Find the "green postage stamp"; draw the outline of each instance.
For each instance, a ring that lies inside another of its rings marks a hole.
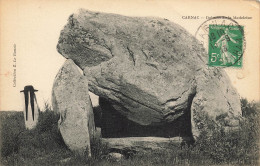
[[[227,66],[238,67],[242,67],[243,44],[243,38],[244,38],[243,34],[244,27],[236,25],[231,26],[229,25],[209,25],[209,30],[208,49],[208,53],[209,57],[208,62],[209,66]]]

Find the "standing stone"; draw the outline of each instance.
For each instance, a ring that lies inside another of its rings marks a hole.
[[[72,60],[67,60],[59,71],[55,79],[52,92],[52,103],[54,111],[60,113],[59,126],[60,131],[66,145],[73,151],[81,155],[85,155],[91,156],[90,143],[94,136],[95,129],[93,109],[92,108],[92,104],[88,92],[88,83],[86,77],[83,77],[79,70]]]
[[[213,130],[209,127],[219,128],[224,127],[225,131],[232,130],[237,130],[239,125],[240,120],[242,120],[241,108],[239,96],[236,91],[231,85],[230,81],[227,75],[224,71],[210,70],[208,71],[203,71],[206,73],[197,76],[196,82],[197,80],[197,86],[196,90],[197,92],[193,99],[191,107],[191,114],[192,132],[195,139],[200,135],[201,129],[205,130],[208,132]],[[213,122],[212,124],[208,124],[209,121]]]

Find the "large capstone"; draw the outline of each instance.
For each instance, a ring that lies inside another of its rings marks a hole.
[[[68,148],[74,151],[80,155],[86,155],[91,156],[90,147],[90,142],[93,140],[95,132],[94,116],[92,106],[88,92],[88,82],[86,78],[80,72],[77,67],[72,60],[67,60],[61,68],[58,73],[55,79],[53,87],[52,96],[52,100],[53,110],[59,113],[60,115],[59,123],[58,123],[61,134]]]
[[[109,101],[109,105],[122,116],[138,125],[145,126],[162,126],[167,125],[179,120],[182,116],[187,116],[190,127],[194,136],[198,136],[201,130],[208,127],[204,121],[208,119],[213,121],[217,125],[221,125],[225,128],[234,128],[238,125],[241,114],[241,110],[239,96],[236,91],[231,85],[230,80],[223,69],[207,66],[207,53],[201,44],[190,34],[185,29],[178,25],[165,19],[144,17],[129,17],[118,15],[80,10],[79,13],[70,16],[67,24],[61,32],[57,48],[60,54],[67,58],[72,59],[80,68],[84,70],[84,74],[88,78],[89,90],[99,96]]]

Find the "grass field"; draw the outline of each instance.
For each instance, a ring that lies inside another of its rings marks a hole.
[[[240,125],[240,130],[232,132],[225,133],[220,130],[211,131],[214,135],[211,137],[206,137],[204,133],[193,146],[180,146],[172,145],[169,151],[156,151],[144,153],[139,153],[135,154],[129,158],[118,161],[112,160],[105,156],[109,151],[109,149],[97,139],[91,146],[93,159],[88,159],[74,155],[65,145],[58,130],[57,124],[59,116],[54,114],[47,105],[45,111],[40,113],[40,120],[35,130],[30,131],[26,130],[23,121],[23,112],[7,112],[1,111],[0,114],[1,131],[0,129],[1,141],[1,165],[24,165],[28,166],[47,165],[110,165],[162,165],[221,165],[258,165],[259,155],[259,126],[260,104],[241,99],[244,120]]]

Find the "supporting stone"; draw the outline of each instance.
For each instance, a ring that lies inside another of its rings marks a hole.
[[[92,104],[88,92],[88,82],[86,78],[82,76],[77,67],[72,60],[66,60],[66,61],[59,71],[55,79],[53,87],[52,96],[52,101],[53,109],[60,114],[59,125],[60,131],[65,143],[71,150],[80,155],[87,155],[89,158],[91,155],[90,143],[93,138],[95,134],[94,114],[93,113]]]

